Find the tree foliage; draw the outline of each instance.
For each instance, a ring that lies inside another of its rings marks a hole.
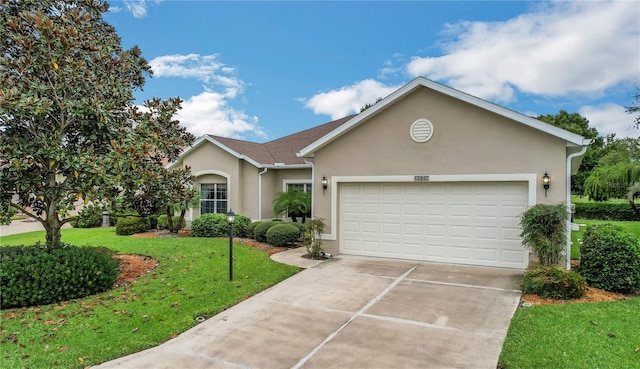
[[[299,189],[293,187],[284,192],[277,193],[273,203],[274,212],[277,216],[286,215],[292,218],[292,222],[297,222],[298,217],[302,217],[302,223],[305,222],[307,213],[311,210],[311,194],[299,190]]]
[[[537,204],[526,211],[521,215],[520,224],[522,228],[521,234],[523,245],[532,250],[539,259],[542,266],[551,266],[558,265],[561,260],[561,256],[566,244],[566,222],[568,218],[568,212],[565,204],[552,205],[542,204]]]
[[[184,170],[169,174],[163,172],[158,165],[160,155],[170,159],[177,157],[180,145],[189,143],[191,139],[169,116],[179,107],[179,100],[160,101],[154,100],[147,104],[148,114],[132,108],[134,90],[142,87],[151,70],[137,46],[125,51],[115,29],[102,19],[102,14],[108,10],[108,4],[101,0],[38,1],[26,0],[0,0],[0,141],[0,154],[4,162],[1,171],[0,217],[7,222],[11,210],[18,210],[43,224],[48,242],[57,245],[60,241],[60,226],[74,219],[70,214],[80,200],[96,203],[113,198],[123,190],[129,194],[156,190],[149,179],[158,174],[167,174],[165,181],[172,184],[189,182]],[[170,191],[172,200],[184,193],[174,191],[177,186],[160,193],[163,198]]]
[[[600,136],[596,128],[589,126],[589,121],[577,113],[569,113],[564,110],[560,110],[558,114],[553,115],[549,114],[539,116],[536,118],[544,122],[569,131],[575,133],[592,140],[584,156],[577,173],[572,176],[572,192],[579,194],[584,194],[584,182],[603,155],[603,150],[605,146],[605,138]]]

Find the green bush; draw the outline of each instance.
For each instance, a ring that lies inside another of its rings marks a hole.
[[[251,223],[251,219],[249,217],[242,215],[237,215],[236,214],[233,228],[234,236],[243,238],[248,236],[248,228]]]
[[[301,237],[302,235],[303,237],[305,230],[306,232],[306,223],[300,223],[296,222],[294,223],[288,223],[295,226],[299,229]]]
[[[524,275],[522,283],[523,293],[530,294],[535,294],[544,298],[563,299],[563,300],[583,297],[586,292],[587,283],[584,277],[574,271],[568,271],[553,267],[543,267],[528,271]]]
[[[131,235],[135,233],[140,233],[148,231],[150,224],[148,218],[144,217],[136,216],[128,216],[119,218],[116,224],[116,235]]]
[[[612,224],[589,225],[585,231],[581,248],[580,271],[591,286],[609,291],[623,293],[631,293],[640,289],[640,247],[637,236],[632,233],[625,231],[622,227]]]
[[[165,214],[158,216],[157,221],[157,226],[161,229],[168,229],[168,216]],[[177,226],[180,221],[180,216],[176,215],[175,214],[172,218],[172,224],[174,228]],[[182,221],[179,225],[178,229],[182,229],[186,227],[186,220],[182,219]]]
[[[246,233],[247,237],[254,239],[255,239],[255,235],[254,233],[257,226],[263,223],[262,221],[256,221],[249,224],[246,229]]]
[[[207,213],[202,215],[201,215],[194,220],[191,225],[191,235],[194,237],[223,237],[228,235],[229,225],[225,214],[217,213]]]
[[[584,203],[575,203],[575,213],[574,217],[579,219],[609,220],[614,221],[640,221],[640,216],[635,213],[628,202],[613,203],[609,202],[584,202]]]
[[[3,309],[10,308],[49,304],[84,297],[110,289],[114,284],[119,273],[118,268],[119,263],[111,257],[112,253],[103,248],[79,247],[65,244],[55,247],[45,244],[38,243],[30,246],[12,246],[0,247],[0,260],[2,267],[0,271],[0,305]]]
[[[77,218],[70,222],[71,226],[75,228],[87,228],[100,227],[102,224],[102,208],[98,207],[94,205],[88,205],[81,210],[78,214]]]
[[[281,222],[277,222],[270,221],[266,222],[263,222],[255,227],[254,230],[254,239],[259,242],[267,242],[266,234],[269,229],[273,226],[277,224],[282,224]]]
[[[284,223],[282,224],[277,224],[269,228],[266,234],[267,243],[273,246],[277,247],[292,244],[297,241],[300,237],[300,231],[298,227],[289,223]]]
[[[568,217],[568,212],[564,204],[553,205],[539,204],[530,208],[521,215],[520,224],[523,230],[521,234],[523,245],[530,249],[538,258],[542,266],[546,266],[559,265],[562,253],[565,249],[566,241],[566,224]]]

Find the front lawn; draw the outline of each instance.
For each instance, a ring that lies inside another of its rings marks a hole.
[[[118,252],[147,255],[159,260],[159,266],[130,286],[118,288],[96,296],[64,303],[20,309],[6,309],[1,311],[2,319],[0,330],[0,359],[3,368],[82,368],[116,358],[157,345],[196,325],[195,317],[210,317],[296,273],[301,269],[272,261],[266,253],[239,243],[234,243],[234,282],[229,282],[228,239],[194,238],[142,238],[115,235],[113,228],[103,229],[63,229],[63,242],[78,245],[97,245],[106,246]],[[33,232],[0,238],[0,245],[31,244],[44,238],[44,232]]]
[[[516,311],[503,346],[498,367],[503,369],[576,368],[640,368],[640,296],[626,300],[614,302],[584,303],[522,307]]]
[[[640,222],[636,221],[619,221],[597,220],[593,220],[575,219],[573,223],[580,224],[587,224],[585,225],[611,223],[622,226],[626,230],[633,233],[640,238]],[[580,243],[582,242],[584,231],[586,230],[586,226],[581,226],[579,231],[572,231],[571,238],[572,243],[571,254],[571,258],[577,260],[580,256],[579,252],[580,248]]]

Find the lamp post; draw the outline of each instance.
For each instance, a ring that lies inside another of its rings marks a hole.
[[[229,226],[229,281],[233,281],[233,225],[235,218],[235,213],[231,210],[225,215],[227,215],[227,219]]]

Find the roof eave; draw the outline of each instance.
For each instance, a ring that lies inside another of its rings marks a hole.
[[[400,98],[408,94],[417,88],[422,86],[444,94],[505,117],[564,140],[567,142],[567,146],[583,146],[584,137],[568,131],[487,101],[452,88],[430,80],[424,77],[417,77],[372,106],[334,130],[299,151],[296,155],[300,157],[312,157],[313,153],[344,133],[370,117],[378,113],[393,103]]]
[[[177,164],[181,162],[183,157],[200,146],[206,142],[209,142],[219,147],[228,153],[239,159],[244,160],[257,167],[258,168],[262,168],[265,166],[259,163],[253,159],[245,155],[239,153],[211,137],[207,135],[203,135],[196,140],[193,145],[182,153],[180,155],[177,161],[171,163],[166,166],[169,170],[170,169],[174,168]]]

